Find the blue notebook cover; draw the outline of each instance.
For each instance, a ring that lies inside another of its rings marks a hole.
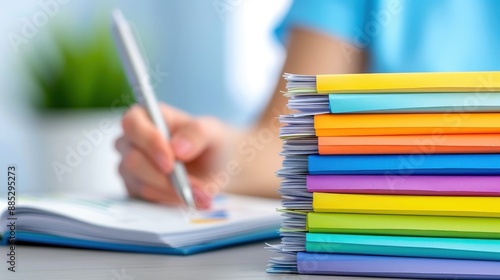
[[[119,243],[101,242],[70,238],[53,235],[27,232],[16,232],[16,244],[30,243],[71,247],[91,249],[128,252],[157,254],[180,255],[189,255],[235,245],[270,239],[280,237],[276,228],[270,228],[270,229],[257,232],[223,239],[208,243],[184,247],[174,248],[163,246],[157,246],[135,245]],[[9,246],[8,241],[5,237],[0,244]],[[8,236],[7,231],[4,236]]]
[[[331,113],[430,113],[453,112],[464,112],[468,113],[479,112],[500,112],[500,93],[491,93],[479,95],[476,93],[391,93],[387,94],[383,93],[365,94],[329,94],[329,103]]]
[[[500,175],[500,154],[436,154],[430,155],[412,154],[410,155],[312,155],[308,157],[308,168],[309,174],[316,175],[339,174],[378,175],[376,174],[385,175]]]
[[[435,279],[500,279],[500,262],[492,261],[463,260],[423,258],[399,257],[371,256],[361,255],[333,254],[311,253],[299,252],[297,255],[297,269],[300,274],[345,275],[343,276],[391,277],[412,278]]]
[[[227,246],[278,237],[280,217],[275,211],[277,205],[276,200],[233,195],[226,195],[215,198],[211,209],[188,213],[181,208],[149,203],[124,197],[111,197],[95,195],[73,194],[44,194],[19,197],[15,213],[16,225],[15,243],[34,243],[105,250],[165,254],[187,255]],[[14,214],[0,209],[0,220],[6,223]],[[1,243],[8,246],[10,233],[6,227]]]

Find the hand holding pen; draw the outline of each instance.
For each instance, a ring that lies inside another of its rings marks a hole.
[[[215,158],[221,155],[224,145],[225,125],[212,118],[194,118],[174,108],[165,105],[159,106],[154,95],[153,88],[149,82],[146,66],[132,35],[130,28],[119,11],[115,11],[113,29],[116,41],[125,70],[140,104],[132,107],[125,115],[123,119],[123,125],[124,135],[116,141],[116,148],[120,152],[122,159],[119,169],[131,196],[137,197],[160,203],[182,203],[193,209],[195,205],[199,208],[208,208],[212,198],[223,186],[218,186],[209,176],[219,160]],[[184,163],[190,173],[188,177]]]

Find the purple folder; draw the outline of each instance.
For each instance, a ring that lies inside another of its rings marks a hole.
[[[432,175],[428,176],[420,175],[407,176],[401,175],[307,175],[307,189],[311,192],[350,193],[357,194],[384,194],[407,195],[438,195],[461,196],[500,196],[500,176],[444,176]]]
[[[299,274],[312,274],[335,275],[357,276],[388,277],[439,279],[500,279],[500,262],[492,261],[464,260],[400,257],[371,256],[363,255],[332,254],[299,252],[297,255],[297,266]]]

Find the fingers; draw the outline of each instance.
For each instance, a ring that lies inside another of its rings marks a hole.
[[[126,174],[121,174],[122,177],[127,190],[128,194],[130,197],[140,199],[142,195],[140,195],[143,185],[142,183],[133,177],[128,174],[124,173]]]
[[[164,192],[155,188],[147,187],[149,186],[145,186],[141,188],[141,195],[134,197],[137,198],[142,199],[153,202],[162,204],[171,205],[183,205],[184,203],[179,199],[177,195],[169,192]],[[195,202],[197,209],[203,210],[205,209],[209,209],[211,205],[211,200],[204,199],[199,196],[195,195]]]
[[[193,118],[173,107],[163,104],[162,107],[162,112],[169,126],[171,134],[171,143],[176,159],[184,162],[188,162],[193,160],[204,152],[212,143],[213,145],[215,139],[220,139],[222,134],[220,122],[214,118],[205,117],[197,118]]]
[[[122,160],[119,167],[120,174],[123,176],[127,174],[147,185],[159,189],[163,189],[168,183],[167,174],[157,169],[151,161],[139,150],[129,144],[123,139],[117,141],[116,145],[122,155]]]
[[[170,133],[185,125],[185,123],[190,121],[192,118],[186,113],[176,108],[163,103],[161,104],[160,105],[160,109],[165,120],[168,125]]]
[[[175,130],[172,136],[171,142],[174,153],[177,159],[184,162],[189,162],[195,159],[201,155],[212,146],[217,144],[217,139],[223,139],[224,136],[222,131],[220,122],[213,118],[199,118],[188,122],[182,127]]]
[[[124,180],[129,196],[138,199],[142,199],[153,202],[170,205],[182,205],[183,203],[170,185],[160,189],[146,185],[135,177],[125,172],[122,176]],[[191,186],[192,186],[194,198],[197,209],[208,209],[211,205],[212,197],[207,195],[202,189],[202,187],[197,180],[193,178],[190,182]]]
[[[125,137],[120,137],[115,144],[116,148],[122,156],[122,160],[119,166],[119,172],[123,179],[128,192],[131,197],[143,199],[157,203],[170,204],[183,204],[171,183],[167,175],[162,173],[156,169],[150,161],[137,149],[130,144]],[[203,191],[204,186],[200,180],[190,177],[190,184],[192,188],[196,205],[200,209],[205,209],[210,207],[212,197]]]
[[[147,186],[143,186],[142,190],[141,188],[140,198],[149,201],[157,203],[166,204],[176,205],[180,205],[183,203],[182,202],[178,197],[173,191],[174,190],[170,188],[162,189],[164,190],[159,190],[159,189]]]
[[[191,168],[201,165],[212,164],[211,160],[204,161],[209,157],[204,156],[207,151],[214,151],[216,146],[223,145],[222,141],[225,137],[222,124],[214,118],[192,118],[177,109],[164,105],[160,108],[171,132],[171,142],[164,138],[151,121],[145,110],[139,106],[133,106],[124,116],[122,122],[124,135],[116,141],[116,148],[122,156],[122,161],[119,167],[120,174],[124,179],[128,191],[131,196],[145,199],[150,201],[162,203],[177,203],[181,202],[168,176],[172,171],[175,160],[188,163],[199,158],[203,160],[192,163]],[[190,181],[197,206],[203,208],[210,207],[212,195],[204,191],[204,183],[190,176]],[[205,175],[200,173],[198,175],[203,177]]]
[[[198,209],[206,209],[210,208],[211,204],[214,194],[207,192],[207,188],[205,183],[198,179],[193,177],[189,178],[190,185],[192,188],[193,195],[194,197],[195,203]]]
[[[138,199],[142,199],[153,202],[157,203],[177,205],[181,203],[180,199],[174,194],[169,192],[167,188],[164,190],[160,190],[156,188],[148,186],[136,178],[128,174],[123,175],[126,187],[130,197]]]
[[[131,145],[135,146],[144,153],[147,158],[155,165],[155,169],[159,170],[165,174],[171,172],[173,165],[174,155],[166,140],[155,127],[149,118],[145,110],[138,106],[134,106],[123,116],[122,123],[125,138],[129,141]]]
[[[130,142],[144,152],[147,156],[157,167],[161,171],[165,173],[171,172],[175,158],[184,162],[188,162],[193,160],[200,155],[208,148],[224,137],[221,123],[214,118],[191,118],[181,111],[163,104],[162,112],[168,124],[171,134],[171,142],[172,146],[169,145],[168,140],[164,139],[149,119],[145,111],[138,106],[132,107],[125,115],[122,122],[125,136]]]

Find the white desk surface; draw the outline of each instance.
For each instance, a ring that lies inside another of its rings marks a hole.
[[[17,245],[17,272],[13,273],[7,270],[5,253],[7,246],[0,247],[1,256],[0,279],[48,279],[52,280],[67,279],[94,279],[117,280],[168,279],[199,279],[203,280],[218,279],[264,279],[297,280],[329,279],[340,280],[359,280],[363,279],[382,280],[382,278],[370,278],[323,276],[280,274],[269,274],[265,272],[266,266],[270,253],[264,249],[264,242],[259,242],[188,256],[176,256],[145,254],[115,252],[80,249]]]

